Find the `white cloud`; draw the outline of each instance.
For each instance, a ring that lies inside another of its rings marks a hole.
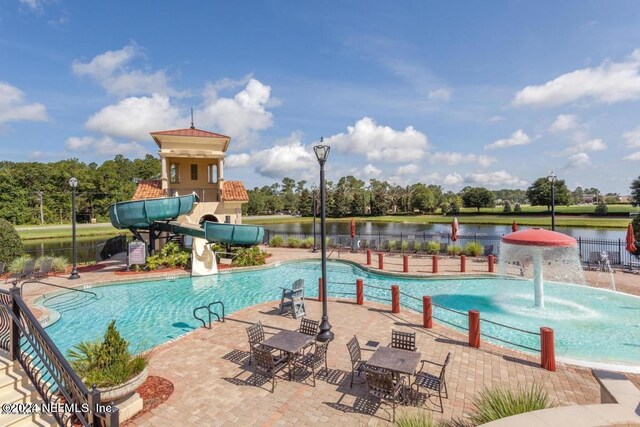
[[[493,115],[489,120],[489,122],[493,123],[498,122],[504,121],[505,119],[505,117],[500,115]]]
[[[409,165],[402,166],[397,169],[396,174],[397,175],[412,175],[418,173],[420,170],[419,166],[415,164],[407,164]]]
[[[366,165],[365,166],[362,171],[365,177],[376,177],[378,176],[383,172],[370,163]]]
[[[633,153],[628,155],[623,158],[624,160],[639,161],[640,161],[640,152],[635,152]]]
[[[187,118],[181,118],[178,109],[170,104],[170,99],[166,96],[156,94],[151,97],[132,97],[124,99],[114,105],[107,106],[88,119],[85,126],[88,130],[115,137],[121,137],[139,141],[150,139],[149,132],[176,128],[187,122]]]
[[[456,186],[461,184],[465,181],[464,180],[460,174],[456,173],[450,173],[445,176],[442,180],[442,184],[447,185]]]
[[[590,165],[591,163],[589,156],[583,152],[581,153],[577,153],[569,157],[567,164],[564,167],[564,169],[569,169],[578,168]]]
[[[138,142],[118,143],[111,138],[106,136],[101,138],[87,137],[71,137],[67,139],[66,147],[68,150],[76,152],[90,152],[101,155],[111,156],[119,154],[128,155],[141,158],[150,152]]]
[[[607,149],[607,144],[603,143],[602,139],[593,139],[585,141],[577,142],[570,147],[567,151],[570,153],[578,153],[586,151],[601,151]]]
[[[88,76],[100,84],[109,94],[120,97],[135,95],[165,94],[177,94],[174,90],[170,88],[167,77],[163,69],[150,73],[138,70],[132,70],[127,66],[136,58],[144,55],[135,43],[131,43],[121,49],[113,51],[107,51],[94,57],[91,61],[85,63],[75,60],[72,65],[72,71],[79,76]]]
[[[251,156],[245,152],[240,154],[234,154],[226,156],[224,163],[225,167],[234,168],[238,168],[247,166],[251,164]]]
[[[549,130],[550,132],[555,133],[562,132],[576,128],[578,124],[576,115],[566,114],[561,114],[557,116],[555,121],[550,125]]]
[[[527,182],[517,177],[510,174],[503,170],[485,173],[472,173],[465,176],[464,181],[465,183],[490,187],[506,186],[511,187],[519,187],[521,188],[526,186]]]
[[[626,142],[625,142],[627,147],[640,147],[640,126],[639,126],[634,129],[630,131],[623,134],[623,138],[624,138]]]
[[[439,89],[432,91],[428,93],[428,99],[444,101],[449,101],[451,95],[451,91],[449,89],[445,88],[439,88]]]
[[[317,166],[317,161],[311,151],[299,142],[295,142],[288,145],[276,145],[268,149],[256,152],[251,154],[252,160],[256,165],[256,171],[263,176],[276,179],[307,172]]]
[[[203,110],[198,116],[198,121],[202,126],[216,129],[233,138],[235,148],[243,148],[256,140],[259,132],[272,126],[273,122],[273,114],[266,110],[271,100],[271,88],[252,78],[246,83],[246,87],[232,98],[222,98],[218,96],[218,87],[234,87],[235,82],[228,80],[214,84],[207,84],[204,94],[205,100]]]
[[[35,12],[41,12],[43,8],[42,4],[40,0],[19,0],[20,4],[26,6],[30,11]]]
[[[377,160],[388,162],[400,162],[415,161],[421,159],[430,145],[425,134],[415,130],[411,125],[402,131],[398,131],[386,126],[377,125],[375,121],[367,116],[356,122],[354,126],[349,126],[346,133],[341,133],[325,138],[325,142],[340,151],[364,155],[368,161]]]
[[[466,154],[454,152],[436,152],[429,155],[429,164],[437,164],[456,165],[466,163],[475,163],[482,167],[486,167],[497,161],[497,159],[488,156],[471,154]]]
[[[44,121],[48,120],[47,112],[45,106],[39,103],[26,103],[24,92],[17,88],[5,82],[0,81],[0,125],[8,122],[19,121]]]
[[[499,148],[503,148],[512,146],[525,145],[530,144],[532,141],[530,137],[521,129],[516,130],[509,138],[497,140],[490,144],[487,145],[483,148],[490,150]]]
[[[600,66],[581,69],[564,74],[544,84],[527,86],[516,94],[512,102],[515,105],[552,106],[560,105],[576,101],[582,98],[589,98],[602,103],[612,103],[640,98],[640,49],[633,52],[624,62],[618,62],[604,61]]]

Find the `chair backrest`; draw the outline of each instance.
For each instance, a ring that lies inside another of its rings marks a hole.
[[[365,371],[365,375],[369,392],[373,391],[381,393],[384,395],[393,395],[394,388],[393,375],[391,371],[386,370],[382,370],[367,368]]]
[[[449,352],[446,357],[441,369],[440,376],[439,374],[439,379],[442,383],[444,380],[446,368],[450,360],[451,353]]]
[[[26,261],[23,267],[22,273],[25,274],[33,273],[35,269],[35,261],[34,259],[30,259]]]
[[[405,332],[393,330],[392,331],[391,347],[404,350],[415,351],[416,349],[416,334],[412,332]]]
[[[272,355],[268,350],[264,350],[259,348],[254,348],[253,353],[254,351],[254,358],[256,366],[265,370],[271,371],[275,368],[275,364]]]
[[[298,293],[299,292],[304,291],[304,279],[299,279],[295,281],[292,286],[292,290],[294,293]]]
[[[412,240],[413,241],[409,241],[407,245],[407,251],[410,252],[415,252],[416,248],[416,242]]]
[[[494,247],[493,245],[485,245],[484,248],[484,256],[492,255]]]
[[[317,342],[315,344],[315,350],[313,354],[313,359],[315,363],[323,362],[326,358],[328,347],[330,341],[325,341],[327,342],[321,342],[323,343]]]
[[[302,318],[301,321],[300,325],[299,332],[307,335],[316,336],[318,332],[319,322],[305,318]]]
[[[349,352],[350,358],[352,365],[361,360],[361,349],[358,341],[357,336],[353,335],[355,336],[347,343],[347,347]]]
[[[265,340],[264,330],[262,325],[260,321],[246,328],[248,338],[250,345],[261,343]]]
[[[621,260],[620,253],[616,251],[608,251],[607,253],[609,260],[610,265],[617,265],[621,264]]]
[[[600,252],[594,251],[593,251],[589,253],[589,262],[592,263],[599,263],[600,261]]]
[[[48,273],[52,270],[53,266],[53,259],[51,258],[44,258],[41,262],[39,272],[44,273]]]

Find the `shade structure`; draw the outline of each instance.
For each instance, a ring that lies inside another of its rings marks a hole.
[[[518,226],[515,220],[514,220],[511,227],[512,231],[513,232],[519,231],[518,230]]]
[[[457,238],[458,226],[458,222],[457,218],[454,217],[454,218],[451,225],[451,240],[453,241],[457,241],[458,237]]]
[[[350,224],[350,235],[352,239],[355,238],[356,230],[356,226],[355,221],[352,217]]]
[[[635,239],[633,226],[632,223],[629,223],[628,226],[626,238],[626,250],[631,253],[635,253],[636,251]]]
[[[516,245],[531,246],[562,247],[565,246],[577,246],[577,241],[572,237],[562,233],[538,228],[534,228],[521,231],[519,231],[503,236],[501,240],[502,242]]]

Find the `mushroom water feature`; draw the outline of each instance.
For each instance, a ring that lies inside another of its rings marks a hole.
[[[544,280],[576,284],[585,284],[579,257],[577,242],[574,238],[558,232],[535,228],[513,232],[501,238],[499,273],[509,275],[518,275],[533,280],[535,307],[544,307]]]

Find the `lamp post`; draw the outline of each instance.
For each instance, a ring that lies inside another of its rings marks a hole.
[[[317,188],[314,186],[312,186],[312,198],[313,220],[313,247],[312,252],[315,253],[317,252],[316,235],[316,213],[317,209],[316,202],[316,192]]]
[[[77,271],[77,264],[76,241],[76,189],[78,185],[78,181],[75,177],[71,177],[68,182],[72,190],[72,272],[68,279],[76,279],[80,278],[80,277]]]
[[[326,267],[326,233],[325,186],[324,166],[331,147],[322,144],[323,138],[320,139],[321,144],[313,147],[320,166],[320,199],[321,231],[321,259],[322,281],[322,303],[323,301],[321,323],[319,327],[320,331],[317,337],[318,341],[324,342],[332,340],[334,335],[331,331],[331,326],[328,319],[327,310],[327,294],[326,290],[327,286]]]
[[[551,185],[551,230],[555,232],[555,182],[557,178],[553,171],[551,171],[547,178]]]

